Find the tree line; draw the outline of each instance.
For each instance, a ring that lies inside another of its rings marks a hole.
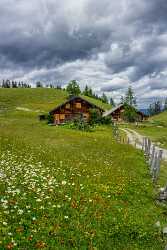
[[[104,103],[110,104],[109,103],[113,106],[115,105],[113,98],[108,99],[106,95],[105,94],[104,92],[102,95],[103,96],[99,96],[93,92],[92,88],[87,85],[85,87],[83,91],[81,91],[80,87],[76,80],[73,80],[69,82],[66,88],[67,91],[69,95],[69,97],[76,96],[80,95],[81,94],[85,96],[86,96],[102,101]]]
[[[166,97],[164,103],[161,102],[163,101],[157,100],[153,102],[153,103],[149,105],[149,107],[148,111],[150,116],[152,116],[160,113],[164,111],[167,111],[167,99]]]
[[[0,85],[1,88],[31,88],[31,85],[22,81],[20,82],[19,80],[19,82],[11,80],[13,81],[11,81],[7,79],[8,80],[3,80],[1,84]]]

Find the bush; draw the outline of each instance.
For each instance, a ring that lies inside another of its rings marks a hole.
[[[54,122],[54,116],[52,114],[48,114],[47,118],[48,122],[48,124],[53,124]]]
[[[125,121],[129,122],[133,122],[138,121],[139,118],[135,108],[134,107],[127,104],[125,104],[125,110],[123,114],[123,117]]]
[[[106,116],[108,117],[101,117],[101,124],[108,125],[112,125],[113,123],[111,116]]]
[[[89,110],[90,112],[90,117],[89,124],[93,125],[98,124],[102,123],[101,122],[102,116],[99,110],[95,109],[91,109]]]
[[[63,125],[63,127],[69,128],[72,129],[76,129],[82,131],[89,132],[93,131],[93,128],[95,127],[92,126],[82,118],[77,118],[72,121],[69,121],[69,122]]]
[[[90,119],[89,124],[94,125],[99,124],[99,125],[103,124],[104,125],[108,125],[113,123],[111,118],[110,116],[106,117],[103,117],[100,111],[96,109],[90,109]]]

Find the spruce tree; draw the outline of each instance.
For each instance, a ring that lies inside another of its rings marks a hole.
[[[115,103],[112,97],[110,99],[110,105],[114,107],[115,107]]]
[[[134,93],[131,86],[130,85],[126,93],[125,98],[125,103],[131,106],[136,106],[136,96],[135,98]]]
[[[165,112],[167,109],[167,97],[165,100],[164,107]]]
[[[106,93],[103,93],[101,99],[103,103],[108,103],[108,99],[106,95],[104,94]]]
[[[87,85],[86,84],[84,91],[83,90],[83,95],[88,96],[89,92],[89,89]]]

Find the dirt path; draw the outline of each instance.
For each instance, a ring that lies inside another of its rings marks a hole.
[[[144,136],[141,135],[135,131],[131,129],[122,129],[120,130],[124,131],[129,139],[129,143],[136,146],[136,148],[141,149],[142,149],[143,140]],[[153,145],[155,145],[156,150],[162,150],[163,152],[162,158],[166,161],[167,161],[167,150],[157,146],[152,142]]]

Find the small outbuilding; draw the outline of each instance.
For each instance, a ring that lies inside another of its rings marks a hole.
[[[55,108],[48,113],[51,115],[53,115],[54,119],[54,124],[56,125],[64,123],[78,118],[82,118],[87,121],[89,121],[91,109],[97,109],[101,114],[105,111],[103,109],[90,102],[83,98],[79,96],[74,96],[76,97],[73,97],[68,100]]]
[[[124,120],[125,104],[121,104],[115,107],[110,110],[107,111],[103,113],[103,117],[111,116],[113,121],[121,122],[125,121]],[[142,112],[138,110],[136,110],[137,117],[138,119],[136,120],[141,121],[143,121],[148,119],[148,116],[146,115]]]

